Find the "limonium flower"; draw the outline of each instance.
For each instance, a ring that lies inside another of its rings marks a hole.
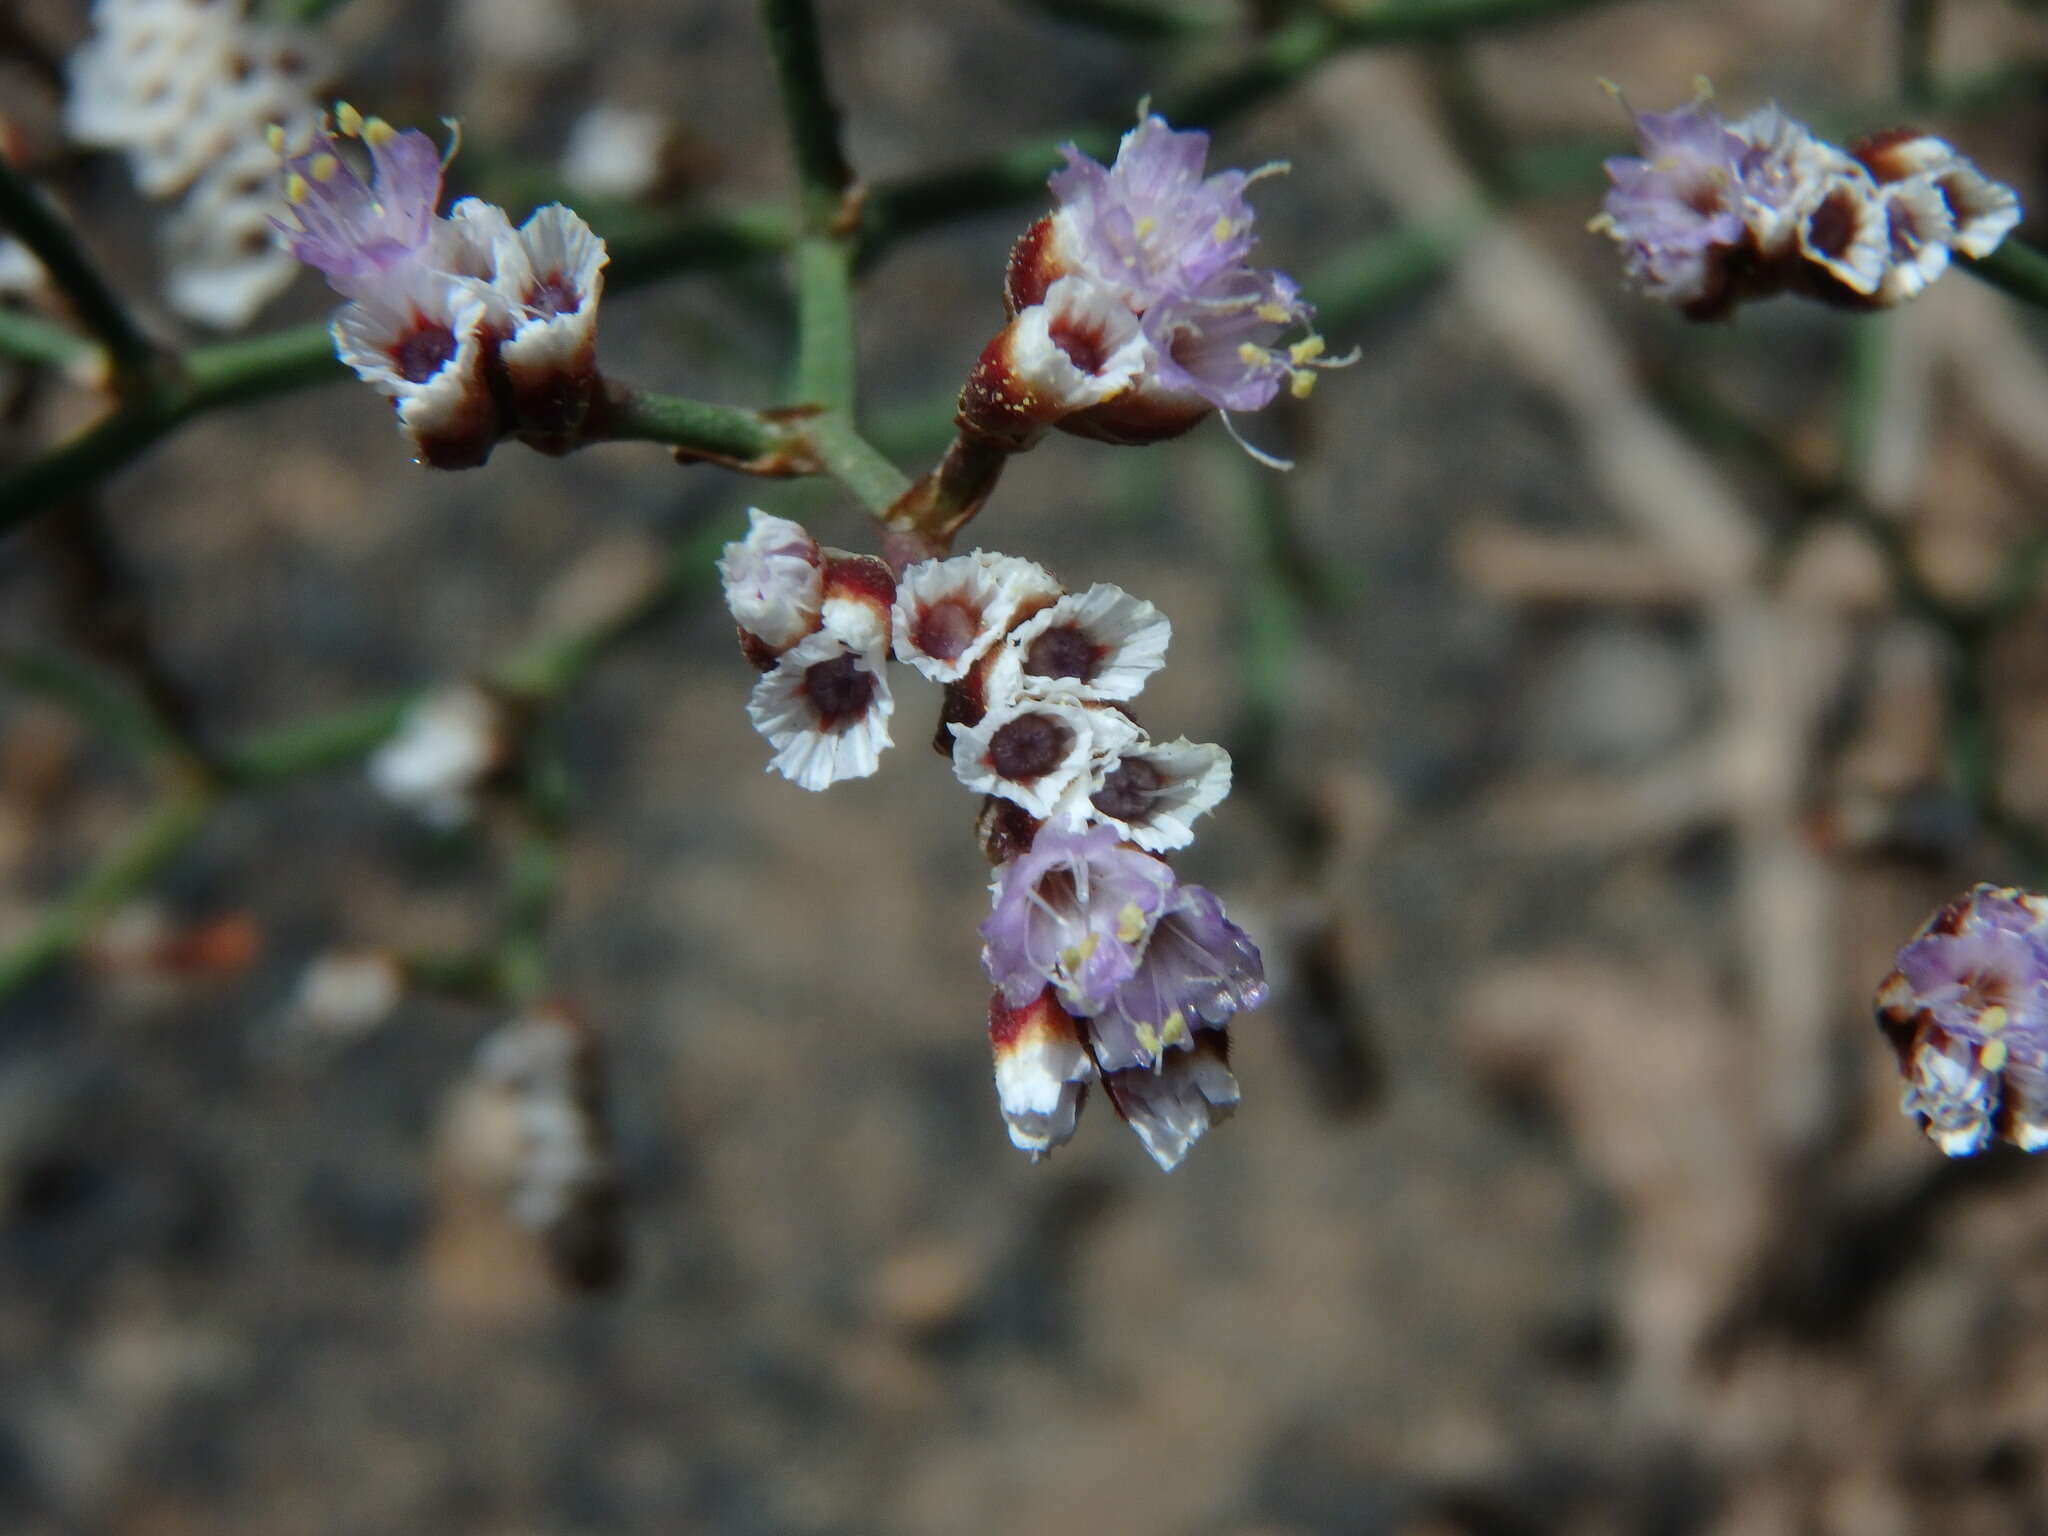
[[[1977,1153],[1998,1136],[2030,1152],[2048,1145],[2048,898],[1982,883],[1938,910],[1898,954],[1896,967],[1877,993],[1877,1019],[1897,1051],[1905,1080],[1902,1107],[1950,1157]]]
[[[1827,143],[1772,105],[1731,123],[1721,119],[1703,82],[1693,102],[1668,113],[1632,113],[1642,153],[1605,162],[1611,187],[1591,228],[1616,242],[1629,279],[1645,293],[1699,319],[1719,318],[1741,300],[1792,291],[1850,308],[1883,308],[1916,296],[1947,268],[1952,250],[1973,258],[1989,254],[2019,220],[2017,194],[1988,178],[1944,141],[1908,128],[1870,136],[1844,149]]]
[[[334,322],[337,353],[361,378],[395,400],[401,426],[425,463],[446,469],[480,464],[508,432],[548,453],[570,450],[602,388],[595,357],[595,324],[607,250],[583,220],[560,204],[542,208],[515,230],[501,207],[467,198],[439,215],[444,156],[422,132],[394,128],[343,103],[336,108],[333,133],[324,121],[301,148],[287,152],[288,134],[274,132],[291,222],[275,221],[297,259],[319,270],[338,293],[351,300]],[[357,142],[367,161],[367,176],[353,161]]]
[[[1113,443],[1142,444],[1177,436],[1211,413],[1262,409],[1284,389],[1306,396],[1319,370],[1354,360],[1329,358],[1309,326],[1313,310],[1285,275],[1252,266],[1254,216],[1245,190],[1285,165],[1207,173],[1208,135],[1178,130],[1142,108],[1140,122],[1123,137],[1114,161],[1106,167],[1071,145],[1062,150],[1068,165],[1049,180],[1059,208],[1028,230],[1012,254],[1004,291],[1012,322],[986,349],[960,400],[962,428],[1011,451],[1028,446],[1050,426]]]
[[[290,223],[278,222],[297,259],[321,271],[335,291],[354,299],[377,290],[388,273],[423,260],[437,229],[443,166],[441,151],[419,130],[397,130],[380,118],[365,119],[344,102],[337,112],[343,138],[360,141],[367,151],[372,174],[363,178],[324,126],[315,130],[305,148],[282,159]]]

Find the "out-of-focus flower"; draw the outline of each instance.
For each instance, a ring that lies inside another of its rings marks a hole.
[[[1938,910],[1898,954],[1896,968],[1878,989],[1877,1019],[1898,1053],[1905,1082],[1901,1109],[1921,1121],[1927,1133],[1950,1157],[1980,1152],[1996,1135],[2032,1152],[2048,1145],[2048,898],[1986,884],[1975,887]]]
[[[1853,308],[1885,307],[1915,296],[1946,269],[1952,249],[1972,258],[1988,254],[2019,221],[2019,202],[2012,190],[1988,179],[1944,141],[1909,129],[1872,136],[1844,150],[1822,140],[1773,106],[1724,123],[1703,86],[1693,102],[1670,113],[1632,113],[1643,153],[1606,162],[1611,188],[1591,227],[1621,248],[1627,274],[1647,295],[1671,303],[1694,319],[1720,318],[1739,301],[1791,290]]]
[[[573,190],[630,201],[655,192],[665,174],[674,133],[670,120],[659,112],[601,102],[585,111],[570,128],[561,160],[561,174]]]
[[[465,825],[477,815],[479,791],[507,764],[511,750],[511,731],[504,706],[477,685],[462,682],[438,689],[415,700],[394,735],[372,756],[368,769],[372,784],[388,798],[439,828]]]
[[[278,249],[269,225],[284,209],[265,144],[266,130],[279,126],[304,133],[316,117],[313,93],[330,71],[318,38],[303,29],[251,20],[239,0],[96,0],[92,34],[71,59],[64,120],[74,140],[123,152],[139,190],[156,199],[186,193],[183,204],[164,228],[166,293],[172,307],[186,317],[224,330],[241,326],[293,279],[297,265]]]
[[[292,1028],[325,1040],[346,1041],[368,1034],[383,1022],[399,1004],[404,991],[404,975],[396,959],[382,951],[332,951],[318,956],[303,972],[287,1013]]]

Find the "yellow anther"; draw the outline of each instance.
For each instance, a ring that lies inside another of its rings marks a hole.
[[[2009,1022],[2009,1011],[2002,1005],[1992,1005],[1983,1011],[1977,1022],[1982,1032],[1988,1035],[1995,1035],[2004,1030]]]
[[[1147,215],[1139,218],[1136,222],[1134,228],[1136,236],[1141,239],[1149,237],[1158,227],[1158,221],[1156,217]]]
[[[1240,361],[1246,365],[1255,367],[1264,364],[1268,359],[1269,354],[1262,348],[1253,343],[1248,341],[1240,343],[1237,352]]]
[[[1696,101],[1701,103],[1713,100],[1715,95],[1714,88],[1710,80],[1704,74],[1694,76],[1693,84],[1696,96]]]
[[[1212,229],[1212,238],[1219,243],[1228,239],[1234,231],[1234,227],[1228,217],[1220,215]]]
[[[286,145],[286,134],[281,124],[271,124],[266,130],[266,143],[273,154],[283,155]]]
[[[388,122],[380,118],[372,118],[365,121],[361,133],[364,142],[373,148],[383,146],[396,138],[397,132]]]
[[[1258,306],[1255,311],[1258,318],[1272,324],[1281,325],[1289,323],[1294,317],[1285,306],[1271,301]]]
[[[285,194],[288,202],[295,204],[306,201],[310,194],[310,187],[303,175],[292,171],[285,180]]]
[[[1161,1054],[1164,1043],[1160,1033],[1147,1023],[1140,1022],[1135,1025],[1134,1032],[1139,1047],[1146,1055],[1156,1057]]]
[[[337,101],[335,108],[335,116],[338,127],[345,136],[354,137],[359,136],[363,133],[365,121],[360,112],[350,104],[344,101]]]
[[[1988,1072],[1998,1072],[2007,1064],[2008,1048],[2004,1040],[1993,1040],[1980,1047],[1978,1054],[1980,1065]]]
[[[331,154],[322,154],[313,158],[308,167],[313,181],[324,183],[332,179],[340,170],[340,163],[337,157]]]
[[[1325,349],[1325,341],[1318,335],[1311,335],[1293,344],[1289,349],[1290,360],[1298,366],[1321,356]]]
[[[1315,388],[1317,377],[1314,371],[1304,368],[1295,370],[1290,374],[1289,387],[1291,395],[1296,399],[1307,399]]]
[[[1136,902],[1127,902],[1121,910],[1118,917],[1117,937],[1120,943],[1129,944],[1135,943],[1145,932],[1145,915]]]
[[[1616,228],[1615,222],[1609,214],[1602,212],[1589,219],[1585,227],[1588,232],[1598,234],[1609,234]]]

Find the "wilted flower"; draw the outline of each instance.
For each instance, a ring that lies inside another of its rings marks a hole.
[[[1014,1146],[1033,1154],[1034,1160],[1071,1139],[1087,1084],[1098,1074],[1074,1019],[1053,1000],[1050,989],[1044,989],[1020,1006],[1008,1006],[1001,991],[991,998],[988,1025],[999,1104]]]
[[[1904,948],[1877,995],[1877,1019],[1897,1050],[1906,1083],[1901,1108],[1921,1120],[1929,1136],[1951,1157],[1982,1151],[1995,1134],[2031,1152],[2048,1145],[2048,898],[1981,884],[1938,910]]]
[[[1219,1032],[1206,1032],[1196,1037],[1187,1049],[1169,1054],[1156,1069],[1136,1068],[1103,1074],[1103,1090],[1163,1171],[1175,1169],[1198,1139],[1233,1115],[1240,1098],[1239,1086],[1227,1063],[1227,1042]]]

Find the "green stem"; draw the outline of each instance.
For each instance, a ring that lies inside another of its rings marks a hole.
[[[15,310],[0,307],[0,354],[26,362],[62,366],[81,363],[99,350],[93,343],[41,318]]]
[[[761,0],[761,13],[775,65],[782,106],[796,164],[808,228],[821,231],[835,219],[841,198],[854,179],[840,143],[838,110],[830,97],[816,16],[810,0]]]
[[[850,419],[833,411],[812,419],[806,433],[808,441],[828,473],[836,479],[866,507],[877,515],[886,513],[910,487],[910,479],[862,437]]]
[[[140,330],[70,226],[41,193],[4,155],[0,155],[0,229],[10,230],[40,262],[74,308],[81,322],[100,340],[116,370],[124,376],[141,376],[157,358],[157,348]]]
[[[126,842],[115,849],[57,904],[42,915],[24,937],[0,955],[0,997],[4,997],[89,940],[99,925],[139,890],[192,840],[202,827],[215,799],[205,790],[186,789],[175,792],[152,811]]]
[[[789,452],[798,440],[788,428],[755,411],[613,385],[601,409],[599,423],[591,435],[593,441],[642,441],[662,443],[692,455],[736,464],[765,463]]]
[[[60,655],[0,653],[0,679],[26,692],[41,695],[136,750],[169,758],[191,755],[188,748],[162,722],[127,692],[112,685],[95,671]]]
[[[258,738],[228,756],[221,769],[230,786],[253,787],[359,761],[388,739],[398,727],[414,696],[408,693],[287,727]]]
[[[855,389],[854,350],[851,293],[852,252],[847,239],[819,234],[799,240],[795,253],[799,314],[799,341],[794,383],[796,400],[839,412],[852,412]]]
[[[1937,0],[1899,0],[1898,59],[1898,83],[1901,100],[1910,107],[1925,108],[1934,97],[1933,55]]]
[[[2009,236],[1988,256],[1974,260],[1964,259],[1959,265],[1974,276],[2029,304],[2048,309],[2048,252]]]
[[[1150,4],[1143,0],[1014,0],[1020,8],[1037,12],[1056,20],[1084,26],[1099,33],[1139,40],[1166,40],[1224,32],[1240,24],[1244,15],[1237,6],[1221,3]]]

